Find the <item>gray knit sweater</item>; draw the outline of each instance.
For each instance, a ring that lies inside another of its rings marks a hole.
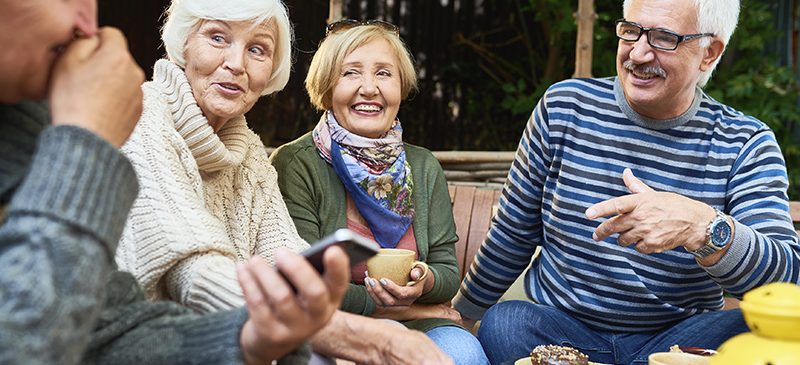
[[[0,205],[5,213],[0,228],[0,364],[73,364],[77,363],[150,364],[236,364],[242,362],[238,335],[248,314],[242,309],[201,316],[173,302],[146,302],[132,275],[114,270],[113,257],[128,212],[137,192],[136,177],[128,161],[114,148],[98,137],[80,128],[68,126],[47,126],[49,118],[46,109],[36,104],[0,105]],[[307,354],[303,353],[286,362],[303,363]]]

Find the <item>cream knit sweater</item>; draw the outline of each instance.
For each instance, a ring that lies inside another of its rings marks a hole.
[[[160,60],[155,63],[153,81],[143,84],[144,108],[140,121],[122,151],[133,163],[141,188],[128,219],[115,259],[122,270],[129,271],[138,279],[149,299],[171,299],[202,312],[214,311],[244,305],[243,297],[235,272],[235,264],[258,253],[271,264],[274,251],[281,246],[297,252],[309,246],[298,235],[279,190],[276,171],[269,162],[262,141],[247,127],[244,116],[228,121],[216,135],[197,105],[183,70],[168,60]]]

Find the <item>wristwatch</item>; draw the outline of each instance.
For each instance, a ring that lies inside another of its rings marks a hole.
[[[707,234],[708,240],[705,245],[698,249],[690,252],[699,258],[703,258],[721,250],[728,244],[732,237],[733,230],[726,216],[718,209],[714,208],[716,215],[707,228]]]

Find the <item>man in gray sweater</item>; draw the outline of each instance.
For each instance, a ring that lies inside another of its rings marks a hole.
[[[348,279],[347,258],[339,248],[326,251],[324,277],[320,277],[302,257],[289,253],[277,256],[277,268],[271,268],[258,259],[242,264],[238,274],[249,308],[200,316],[174,303],[145,301],[133,276],[115,270],[112,259],[129,210],[139,188],[132,166],[116,149],[127,139],[140,115],[143,74],[128,52],[124,36],[111,28],[96,29],[96,0],[0,0],[0,107],[0,364],[53,364],[98,363],[174,364],[187,363],[268,363],[280,357],[283,362],[304,362],[306,352],[294,350],[327,322],[342,298]],[[48,100],[46,105],[28,101]]]

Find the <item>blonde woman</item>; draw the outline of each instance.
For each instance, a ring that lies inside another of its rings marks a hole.
[[[400,321],[408,327],[424,332],[459,364],[487,364],[488,360],[476,338],[459,326],[460,316],[449,307],[449,302],[459,288],[459,281],[454,246],[457,239],[445,178],[438,162],[427,149],[403,143],[401,125],[397,115],[401,103],[416,87],[416,76],[411,59],[394,25],[383,21],[366,21],[344,20],[329,25],[327,34],[313,58],[306,80],[306,87],[313,105],[324,113],[314,130],[275,151],[271,161],[279,172],[279,183],[289,210],[301,236],[311,242],[337,229],[346,227],[373,238],[384,248],[401,248],[414,251],[419,260],[427,262],[430,271],[424,280],[414,286],[400,286],[386,278],[367,277],[365,264],[352,269],[352,282],[341,307],[348,312]],[[410,275],[415,280],[423,274],[415,268]]]

